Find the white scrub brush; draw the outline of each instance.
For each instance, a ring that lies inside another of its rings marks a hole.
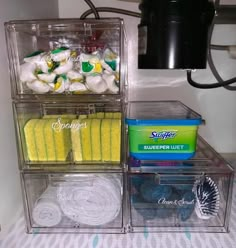
[[[217,215],[219,210],[220,197],[218,188],[215,182],[209,177],[205,177],[203,180],[199,180],[195,182],[193,189],[196,199],[195,211],[197,215],[200,219],[209,219]]]

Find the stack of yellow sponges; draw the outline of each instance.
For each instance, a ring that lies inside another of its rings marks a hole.
[[[98,113],[90,115],[86,118],[81,119],[72,121],[72,126],[82,127],[78,129],[72,129],[72,135],[71,133],[73,154],[75,161],[103,161],[120,162],[121,131],[121,113]]]
[[[65,127],[71,124],[71,118],[66,119],[66,118],[62,119],[58,122],[59,119],[54,119],[47,117],[42,119],[32,119],[27,122],[24,128],[25,141],[28,158],[29,161],[64,161],[66,160],[71,149],[71,145],[70,128]]]
[[[27,156],[29,161],[66,161],[69,153],[72,147],[75,162],[76,161],[103,161],[120,162],[121,130],[121,113],[104,113],[100,112],[93,114],[79,116],[79,119],[75,119],[77,115],[47,115],[40,119],[32,119],[28,121],[24,127],[24,131]]]

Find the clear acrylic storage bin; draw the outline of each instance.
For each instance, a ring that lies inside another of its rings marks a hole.
[[[43,173],[36,173],[23,172],[21,174],[25,214],[28,233],[107,233],[125,233],[123,216],[124,208],[124,185],[123,175],[120,173],[80,173],[72,174],[68,173],[62,174],[53,173],[49,174]]]
[[[232,195],[234,174],[232,169],[203,139],[199,138],[198,145],[198,151],[200,155],[189,161],[140,161],[140,165],[136,167],[131,166],[128,174],[129,194],[130,217],[129,232],[145,232],[143,231],[156,232],[228,232]]]
[[[123,163],[124,137],[123,111],[121,103],[55,103],[19,102],[13,104],[17,138],[18,150],[21,169],[67,169],[72,169],[81,168],[90,169],[101,168],[120,169]]]
[[[34,97],[40,99],[48,97],[58,97],[68,95],[72,98],[78,101],[84,97],[89,96],[90,99],[99,95],[107,96],[111,96],[120,98],[124,89],[125,74],[126,68],[125,67],[124,48],[125,44],[123,20],[118,18],[106,18],[104,19],[85,19],[87,20],[73,19],[39,20],[19,21],[11,21],[6,23],[5,26],[7,41],[13,98],[27,98]]]

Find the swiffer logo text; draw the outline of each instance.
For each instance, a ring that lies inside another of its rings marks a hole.
[[[164,140],[168,139],[172,139],[175,138],[177,133],[175,132],[177,131],[162,131],[158,132],[154,131],[153,133],[152,131],[150,138],[155,140],[156,142],[159,139]]]

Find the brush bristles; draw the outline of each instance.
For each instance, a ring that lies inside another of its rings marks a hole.
[[[219,210],[219,203],[220,199],[218,187],[212,179],[208,177],[206,177],[202,183],[198,181],[195,183],[194,190],[193,190],[195,194],[196,200],[196,207],[195,211],[199,218],[206,219],[208,219],[212,217],[217,215]]]

